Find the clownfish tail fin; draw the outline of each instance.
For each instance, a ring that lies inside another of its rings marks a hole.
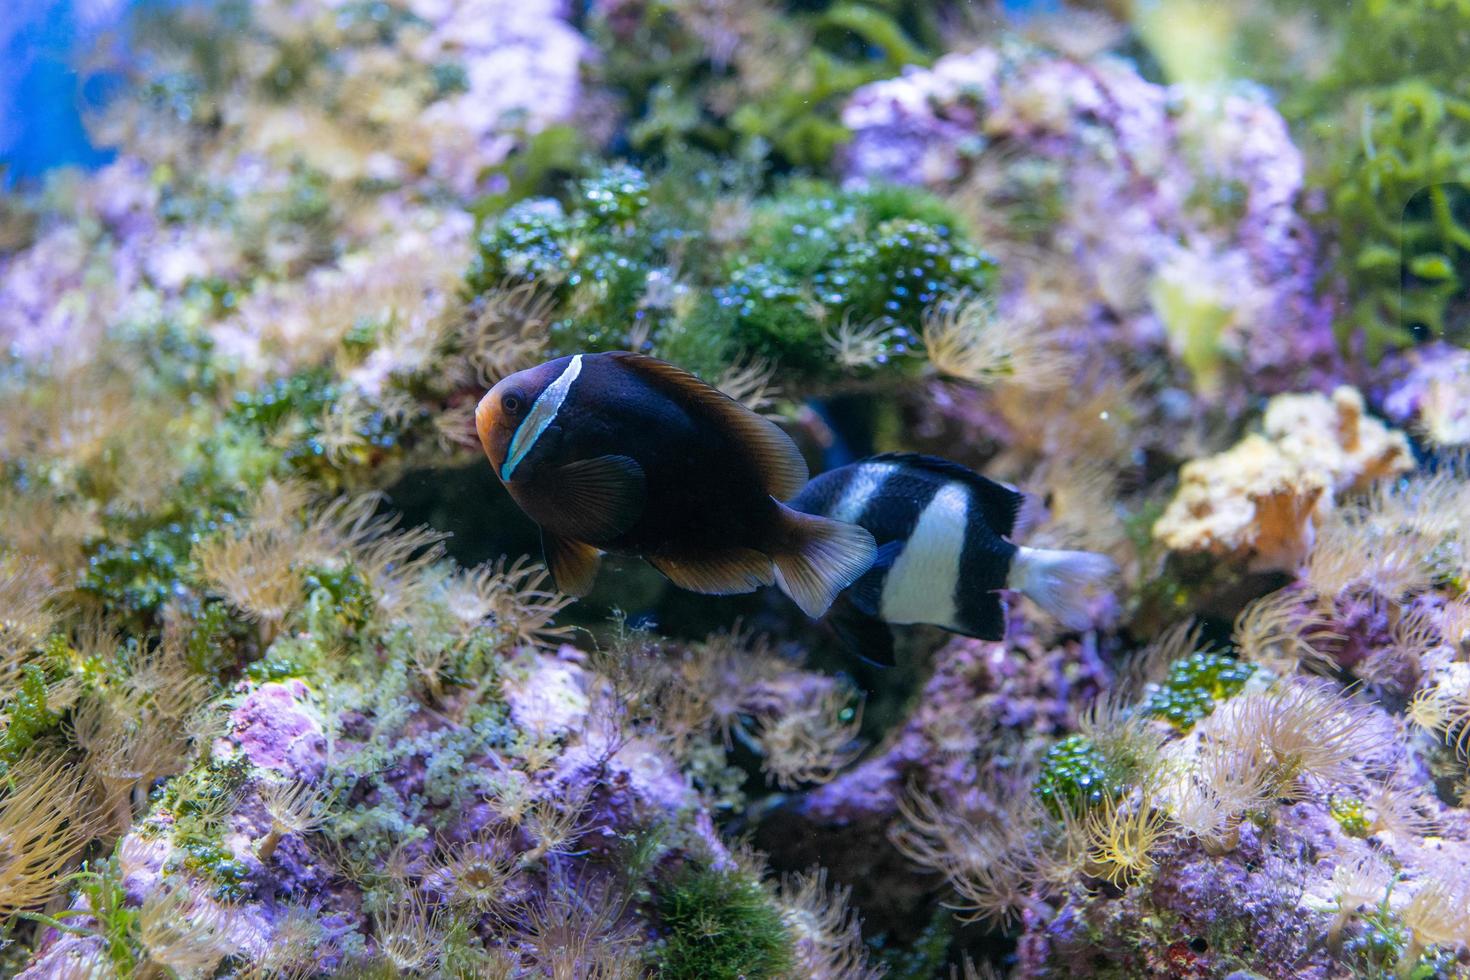
[[[853,583],[872,566],[877,551],[873,536],[863,528],[853,524],[801,513],[782,505],[788,546],[772,553],[778,587],[812,618],[821,618],[839,593]]]

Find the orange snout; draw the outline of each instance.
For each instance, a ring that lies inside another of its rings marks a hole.
[[[501,424],[499,409],[498,383],[480,400],[475,413],[476,428],[480,441],[489,460],[498,475],[507,455],[512,430]]]

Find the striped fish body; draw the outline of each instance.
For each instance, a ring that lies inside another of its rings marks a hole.
[[[879,548],[875,565],[848,590],[849,602],[864,615],[889,624],[927,624],[981,639],[1003,639],[1005,632],[1005,605],[1001,594],[1019,548],[1005,539],[1014,526],[1022,495],[949,460],[914,454],[888,454],[850,464],[814,478],[790,504],[797,510],[857,524],[872,533]]]

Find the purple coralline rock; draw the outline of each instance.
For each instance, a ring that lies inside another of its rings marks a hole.
[[[79,229],[70,225],[46,233],[25,251],[0,261],[0,340],[10,355],[23,361],[38,360],[70,342],[92,340],[97,328],[96,310],[86,298],[85,283],[89,261],[89,244]]]
[[[1461,446],[1470,444],[1470,349],[1437,342],[1387,357],[1376,373],[1382,380],[1370,393],[1385,415],[1397,425],[1414,430],[1431,443],[1440,446]]]
[[[111,966],[111,959],[107,954],[106,943],[101,937],[66,934],[53,930],[44,945],[45,952],[27,968],[16,975],[16,980],[65,980],[81,977],[106,977]]]
[[[523,669],[515,672],[502,683],[502,691],[510,711],[511,720],[521,729],[547,737],[560,737],[569,733],[585,719],[590,702],[585,687],[585,671],[569,660],[537,657]],[[576,651],[569,647],[563,649],[575,657]]]
[[[981,49],[967,55],[952,54],[939,59],[930,70],[909,65],[899,77],[872,83],[857,90],[842,112],[842,122],[854,133],[843,154],[848,174],[903,183],[945,184],[963,175],[963,157],[983,147],[981,124],[1000,69],[1000,55],[992,49]]]
[[[1343,780],[1312,780],[1293,802],[1284,801],[1239,826],[1239,839],[1226,849],[1209,850],[1192,834],[1173,834],[1154,849],[1151,869],[1122,888],[1077,876],[1077,886],[1060,892],[1053,909],[1039,903],[1023,915],[1016,978],[1109,973],[1162,980],[1224,976],[1234,968],[1281,980],[1359,975],[1343,944],[1324,941],[1333,927],[1349,940],[1366,930],[1360,918],[1340,914],[1344,884],[1337,875],[1368,863],[1381,869],[1381,881],[1349,906],[1375,907],[1383,901],[1398,913],[1426,876],[1460,875],[1470,852],[1470,814],[1435,797],[1428,770],[1397,737],[1396,717],[1378,708],[1365,708],[1360,721],[1363,748]],[[1370,819],[1351,826],[1333,811],[1334,801],[1359,801]],[[1395,869],[1398,883],[1388,887]]]
[[[854,899],[875,931],[888,927],[907,934],[922,927],[932,909],[928,903],[937,880],[897,852],[888,837],[906,792],[926,794],[955,809],[992,810],[985,787],[1019,792],[1017,757],[992,750],[997,738],[1051,735],[1067,728],[1079,709],[1106,687],[1108,671],[1091,640],[1048,649],[1017,614],[1012,616],[1008,640],[1003,644],[956,638],[935,653],[933,671],[906,721],[864,761],[831,782],[790,801],[763,823],[756,841],[778,864],[794,867],[820,861],[837,881],[854,887]]]
[[[1323,873],[1287,860],[1282,854],[1310,845],[1288,826],[1282,826],[1269,846],[1253,826],[1243,829],[1238,847],[1223,856],[1206,855],[1198,846],[1178,840],[1160,851],[1153,879],[1123,891],[1077,889],[1048,921],[1035,917],[1026,922],[1029,936],[1020,943],[1016,978],[1065,975],[1090,976],[1109,968],[1123,976],[1169,980],[1216,977],[1243,961],[1258,971],[1275,962],[1284,972],[1268,971],[1267,976],[1318,978],[1332,977],[1330,956],[1314,942],[1326,922],[1300,908],[1304,877]],[[1250,949],[1224,945],[1225,937],[1250,935]]]
[[[651,813],[676,813],[694,803],[688,786],[670,757],[644,738],[633,738],[604,744],[589,739],[571,748],[564,754],[557,767],[558,781],[568,785],[584,784],[592,789],[595,805],[608,811],[610,818],[604,822],[610,827],[634,825]]]
[[[1397,634],[1394,624],[1407,615],[1421,617],[1428,622],[1437,622],[1446,600],[1436,593],[1424,593],[1399,606],[1392,606],[1370,594],[1350,594],[1336,599],[1333,616],[1335,635],[1323,639],[1321,647],[1337,666],[1350,672],[1364,682],[1375,697],[1397,703],[1406,701],[1419,685],[1429,663],[1427,655],[1434,652],[1435,645],[1421,651],[1407,646]],[[1447,644],[1442,649],[1445,656],[1451,653]]]
[[[364,909],[364,886],[344,865],[347,843],[335,845],[312,828],[284,828],[278,834],[266,800],[299,782],[324,794],[347,791],[345,820],[362,819],[369,828],[392,828],[393,860],[429,894],[448,899],[455,887],[453,865],[442,860],[447,848],[463,860],[479,855],[519,862],[502,895],[509,904],[535,905],[562,880],[588,881],[617,867],[630,834],[673,823],[691,832],[679,839],[717,866],[730,866],[732,858],[697,795],[660,743],[621,729],[603,681],[578,663],[583,655],[568,646],[560,654],[518,653],[504,667],[503,686],[509,730],[554,753],[528,773],[494,749],[464,753],[458,746],[466,730],[450,717],[460,709],[450,696],[434,711],[403,703],[391,722],[356,711],[342,713],[330,726],[336,733],[329,755],[322,710],[311,688],[298,679],[241,686],[228,733],[213,744],[214,760],[243,775],[221,820],[220,846],[239,870],[223,943],[255,957],[276,943],[305,903],[323,935],[317,963],[329,972],[372,943],[375,932]],[[186,847],[173,814],[159,807],[123,839],[116,854],[127,901],[135,907],[187,876],[203,903],[216,883],[193,880]],[[59,933],[42,950],[27,977],[59,976],[86,949]],[[534,820],[546,805],[569,814],[577,829],[553,848],[537,837]],[[445,794],[445,773],[463,795]],[[506,810],[507,799],[518,800],[518,817]],[[487,935],[505,929],[486,920]]]
[[[409,9],[431,26],[415,54],[427,63],[454,62],[464,66],[466,90],[433,103],[425,111],[422,121],[430,135],[430,173],[461,195],[485,191],[484,170],[503,161],[520,137],[574,119],[582,105],[581,68],[594,49],[569,22],[569,4],[562,0],[410,0]]]
[[[241,703],[231,714],[231,738],[254,766],[273,770],[285,776],[311,781],[319,780],[326,766],[326,737],[318,711],[312,704],[310,690],[303,681],[292,679],[284,682],[268,682],[248,691]]]
[[[884,179],[948,190],[967,185],[998,226],[985,236],[1007,270],[1036,266],[1037,245],[1067,265],[1066,275],[1012,272],[1006,301],[1035,305],[1047,282],[1064,281],[1079,292],[1055,325],[1084,345],[1104,344],[1123,357],[1131,348],[1168,348],[1190,367],[1202,392],[1215,386],[1213,360],[1233,362],[1252,375],[1256,392],[1327,383],[1340,371],[1330,329],[1331,303],[1315,295],[1319,248],[1302,214],[1304,163],[1282,119],[1258,88],[1165,87],[1143,79],[1129,63],[1112,57],[1078,60],[1015,43],[945,56],[928,69],[907,68],[902,76],[860,87],[843,110],[843,121],[854,133],[841,162],[850,180]],[[1049,214],[1042,222],[1028,209],[1014,228],[1005,225],[1021,200]],[[1090,312],[1080,323],[1073,314],[1079,303]]]
[[[13,357],[31,361],[50,356],[73,357],[92,352],[106,328],[125,321],[135,308],[148,309],[149,299],[138,294],[152,290],[161,298],[174,298],[193,281],[215,277],[229,278],[238,273],[241,259],[238,246],[223,226],[165,222],[158,217],[159,193],[145,161],[126,154],[77,187],[72,212],[46,228],[30,246],[9,256],[0,255],[0,343]]]
[[[118,849],[118,857],[124,891],[131,902],[141,903],[149,893],[157,888],[170,852],[170,846],[165,838],[131,834],[122,841]]]
[[[250,280],[260,271],[290,295],[309,291],[294,284],[315,261],[417,231],[395,215],[394,197],[433,202],[459,230],[447,254],[458,257],[468,236],[464,205],[505,183],[493,170],[529,138],[551,126],[573,122],[583,129],[607,128],[608,113],[595,120],[580,78],[594,48],[572,25],[565,0],[402,0],[413,27],[394,34],[395,41],[338,51],[323,72],[341,72],[340,87],[370,89],[390,73],[404,77],[454,67],[463,76],[464,88],[434,99],[396,128],[413,135],[382,147],[331,133],[317,143],[290,130],[322,109],[307,104],[284,112],[242,94],[259,88],[242,83],[216,107],[227,124],[206,137],[159,138],[180,120],[134,121],[126,99],[100,125],[98,138],[118,144],[119,157],[73,189],[69,214],[53,215],[27,247],[0,257],[0,348],[23,361],[93,349],[104,332],[127,319],[134,305],[156,317],[158,301],[178,300],[196,282],[229,283],[237,300],[251,300]],[[360,184],[334,195],[331,224],[332,247],[314,250],[302,241],[300,231],[275,217],[289,193],[304,142],[317,151],[306,163],[339,180],[372,179],[390,190],[363,195]],[[291,4],[254,0],[261,27],[281,45],[296,43],[285,26],[336,20],[338,2],[311,0]],[[371,281],[383,272],[347,264],[322,288],[355,286],[354,271]],[[183,217],[162,215],[164,206],[193,195],[212,203]],[[384,369],[382,354],[365,369],[364,389],[373,395]],[[437,255],[443,242],[430,239],[405,245],[423,255]],[[317,330],[325,313],[316,308],[297,332]],[[224,350],[230,351],[234,322],[223,332]],[[283,331],[289,340],[296,325],[287,320]]]

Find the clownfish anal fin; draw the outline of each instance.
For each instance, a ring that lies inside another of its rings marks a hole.
[[[843,645],[848,651],[866,661],[882,667],[890,667],[895,664],[894,639],[891,628],[882,620],[861,612],[846,596],[841,596],[833,605],[827,621]]]
[[[568,595],[579,597],[587,595],[591,590],[601,563],[601,555],[598,549],[579,541],[559,536],[543,528],[541,533],[543,550],[547,564],[558,590]]]
[[[892,567],[903,547],[903,541],[891,541],[879,547],[872,565],[845,593],[854,608],[868,617],[880,617],[881,600],[887,574]]]
[[[556,530],[577,539],[600,542],[615,538],[632,527],[643,513],[646,490],[645,473],[635,460],[623,455],[605,455],[572,462],[544,472],[537,481],[549,507],[556,513]]]
[[[643,380],[693,413],[727,432],[749,455],[749,460],[758,474],[764,491],[779,500],[787,500],[799,493],[808,481],[809,471],[804,458],[790,437],[772,421],[750,410],[712,386],[680,368],[648,356],[629,352],[614,352],[606,355],[639,375]]]
[[[715,554],[696,557],[647,556],[649,563],[678,587],[698,593],[720,595],[750,593],[760,586],[774,584],[774,576],[771,559],[761,552],[744,548],[734,548]]]

